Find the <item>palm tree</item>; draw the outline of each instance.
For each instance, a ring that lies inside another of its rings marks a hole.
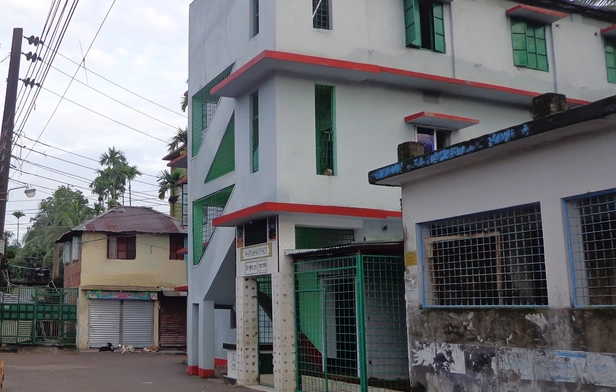
[[[20,218],[24,217],[26,215],[21,211],[14,211],[12,215],[17,219],[17,236],[16,240],[19,245],[19,241],[20,237],[19,235],[20,227]]]
[[[138,176],[142,175],[142,174],[135,165],[131,166],[129,165],[125,165],[121,170],[126,177],[128,184],[129,202],[129,206],[133,205],[132,204],[132,181]]]
[[[178,149],[178,148],[187,144],[188,132],[187,128],[186,127],[183,131],[181,128],[178,128],[177,132],[168,144],[168,152],[172,152]]]
[[[119,150],[116,150],[114,145],[114,147],[108,148],[108,152],[102,153],[99,159],[99,163],[101,166],[112,167],[116,167],[128,164],[127,163],[126,159],[123,152]]]
[[[157,176],[157,181],[159,184],[159,199],[163,200],[166,196],[167,190],[171,194],[168,200],[170,204],[170,211],[172,216],[177,217],[176,215],[175,206],[178,199],[178,192],[180,188],[179,181],[186,176],[185,175],[184,171],[180,169],[175,169],[170,172],[167,170],[161,171]],[[181,211],[180,213],[180,219],[181,217]]]

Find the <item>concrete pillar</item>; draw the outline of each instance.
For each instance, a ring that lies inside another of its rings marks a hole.
[[[188,302],[187,307],[187,356],[188,366],[187,371],[189,375],[198,375],[199,361],[198,359],[199,355],[199,304]]]
[[[203,301],[201,304],[200,318],[201,332],[199,336],[199,361],[198,377],[205,378],[214,377],[215,373],[215,320],[214,301]]]
[[[295,322],[294,291],[293,269],[292,258],[285,255],[281,252],[280,257],[280,273],[272,275],[273,325],[273,333],[274,337],[273,346],[274,380],[275,391],[290,392],[296,391],[296,371]]]
[[[236,278],[236,300],[237,340],[237,385],[247,386],[258,384],[258,320],[257,283],[255,279],[247,278]]]

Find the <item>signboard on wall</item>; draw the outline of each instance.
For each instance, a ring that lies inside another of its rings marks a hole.
[[[278,268],[278,263],[277,246],[276,241],[256,245],[237,248],[236,276],[239,277],[255,276],[271,274],[277,272]]]

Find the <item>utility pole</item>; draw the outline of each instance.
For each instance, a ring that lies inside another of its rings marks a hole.
[[[23,28],[14,28],[10,58],[4,107],[0,140],[0,245],[0,255],[4,255],[5,246],[4,235],[5,227],[8,185],[15,118],[17,94],[19,79],[19,73],[23,32]]]

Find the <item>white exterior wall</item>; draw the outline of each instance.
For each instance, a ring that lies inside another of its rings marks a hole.
[[[276,50],[353,61],[505,86],[519,89],[542,92],[559,92],[578,99],[595,100],[616,94],[616,86],[608,84],[603,41],[598,32],[611,24],[572,14],[546,28],[549,72],[514,67],[511,43],[510,21],[505,12],[519,3],[508,1],[482,0],[457,0],[444,6],[446,54],[405,47],[403,5],[400,0],[331,0],[333,21],[331,30],[313,29],[311,2],[276,0],[277,13],[286,17],[276,19]],[[580,78],[579,59],[584,59],[584,76]]]

